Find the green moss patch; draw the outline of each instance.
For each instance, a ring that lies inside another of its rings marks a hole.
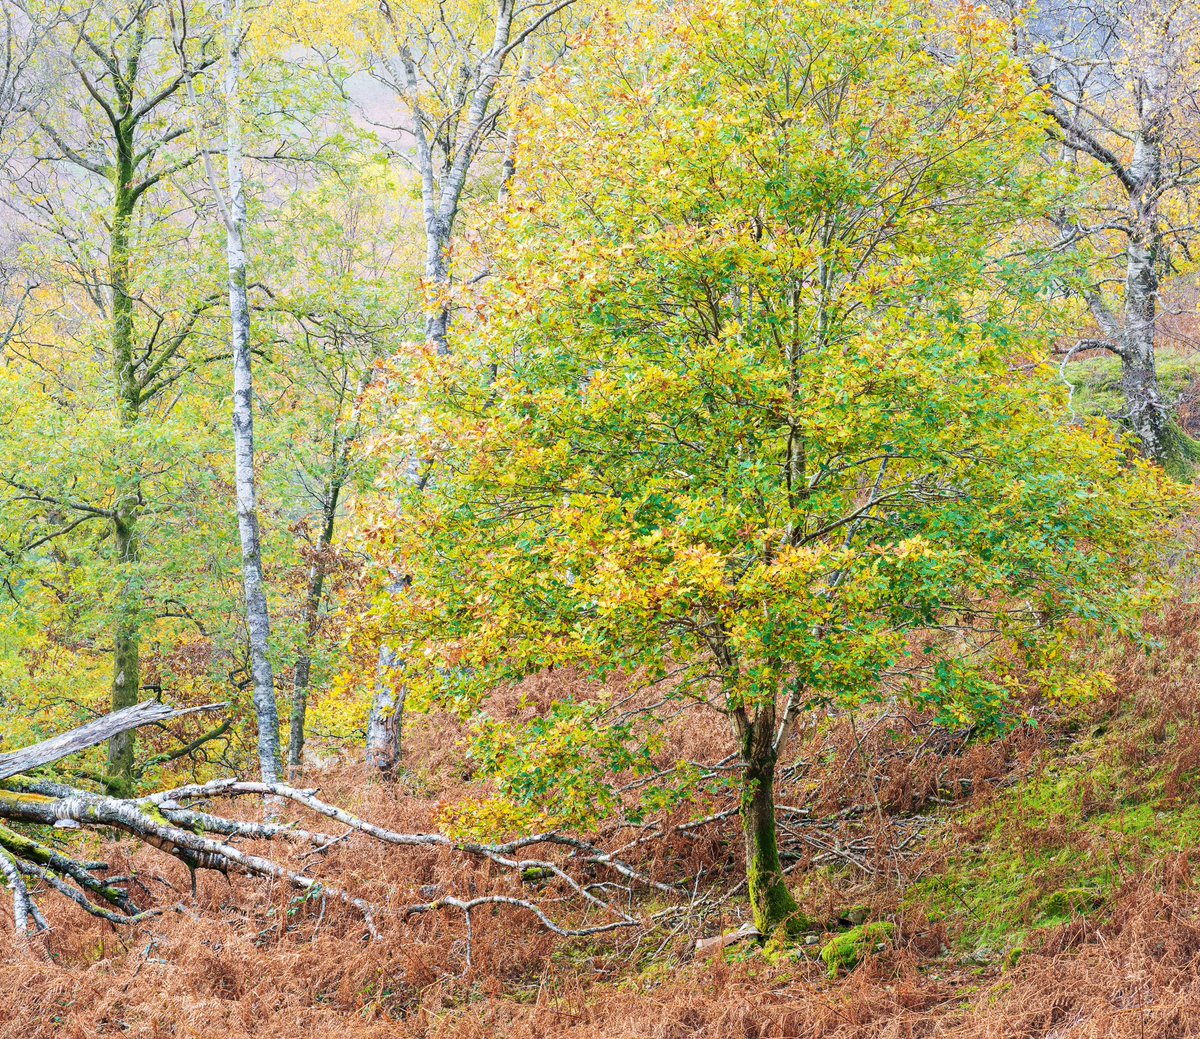
[[[834,937],[822,947],[819,956],[826,967],[830,978],[836,977],[839,973],[853,969],[869,953],[888,942],[894,933],[894,924],[884,921],[878,921],[857,926]]]
[[[1073,403],[1077,412],[1081,414],[1119,419],[1126,411],[1121,383],[1122,369],[1120,359],[1104,355],[1070,364],[1064,373],[1067,380],[1074,386]],[[1168,401],[1173,404],[1188,391],[1200,377],[1200,357],[1183,357],[1161,352],[1156,358],[1156,367],[1161,388]]]
[[[946,923],[960,952],[1014,949],[1032,932],[1102,911],[1112,893],[1129,877],[1142,874],[1169,853],[1200,847],[1200,804],[1170,799],[1163,793],[1164,777],[1152,770],[1125,768],[1105,762],[1115,756],[1104,743],[1093,741],[1062,766],[1024,780],[988,807],[963,819],[941,837],[947,856],[942,872],[925,878],[908,892],[907,905],[920,908],[930,919]]]

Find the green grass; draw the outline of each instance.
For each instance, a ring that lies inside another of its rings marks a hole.
[[[1102,913],[1110,896],[1127,879],[1140,876],[1167,853],[1200,846],[1200,804],[1164,797],[1164,776],[1152,770],[1135,770],[1111,763],[1116,756],[1104,739],[1077,746],[1073,759],[1023,781],[982,810],[959,820],[960,825],[943,836],[947,858],[943,871],[923,879],[907,893],[907,904],[923,907],[932,920],[945,920],[959,952],[998,954],[1019,948],[1034,931],[1065,923],[1076,915]]]
[[[1078,414],[1118,419],[1126,411],[1121,387],[1121,363],[1118,358],[1105,356],[1092,358],[1072,364],[1065,371],[1066,379],[1074,385],[1073,404]],[[1168,401],[1173,403],[1200,378],[1200,357],[1182,357],[1162,352],[1155,360],[1161,388]]]

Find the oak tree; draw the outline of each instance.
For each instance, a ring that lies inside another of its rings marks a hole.
[[[891,697],[918,702],[947,723],[1001,724],[1023,694],[1061,690],[1064,632],[1127,621],[1145,590],[1162,512],[1153,470],[1127,459],[1102,431],[1070,428],[1057,393],[1027,362],[1045,348],[1046,332],[1024,321],[1039,286],[1000,248],[1007,232],[1046,203],[1032,163],[1046,131],[1000,25],[966,9],[935,25],[904,0],[876,6],[727,0],[640,9],[602,20],[562,69],[539,85],[540,104],[526,116],[510,214],[494,232],[493,277],[481,293],[479,323],[409,356],[425,419],[407,448],[436,467],[422,495],[396,473],[397,520],[378,537],[379,559],[411,583],[381,606],[408,646],[410,702],[436,703],[477,719],[480,763],[509,807],[503,825],[585,825],[622,810],[621,781],[671,770],[659,722],[682,707],[716,711],[726,719],[735,761],[750,901],[759,932],[807,925],[786,884],[775,833],[774,776],[801,718]],[[523,725],[488,718],[489,698],[507,682],[565,666],[591,680],[591,695],[558,700]],[[648,691],[618,705],[603,688],[618,673]]]

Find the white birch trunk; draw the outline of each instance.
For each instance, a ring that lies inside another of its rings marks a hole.
[[[1140,122],[1128,175],[1136,188],[1131,194],[1133,232],[1126,248],[1126,280],[1124,306],[1123,367],[1122,384],[1131,424],[1147,457],[1163,462],[1170,461],[1170,409],[1162,395],[1156,371],[1155,348],[1161,242],[1158,200],[1163,171],[1162,136],[1165,113],[1163,70],[1156,61],[1150,61],[1142,79]]]
[[[386,646],[380,646],[375,687],[368,723],[367,740],[367,763],[388,778],[394,778],[399,770],[402,759],[402,734],[406,687],[402,684],[397,685],[388,673],[397,667],[396,653]]]
[[[451,318],[452,276],[450,248],[469,170],[487,130],[488,117],[503,68],[517,44],[525,44],[533,31],[545,20],[570,5],[570,0],[550,6],[514,40],[513,20],[516,6],[512,0],[496,0],[494,33],[491,45],[478,66],[477,83],[466,105],[465,116],[452,158],[439,166],[421,96],[421,79],[417,64],[406,43],[402,45],[394,71],[398,88],[406,94],[412,117],[417,166],[421,181],[423,219],[426,241],[424,281],[426,300],[426,338],[443,357],[451,351],[448,336]],[[393,772],[400,760],[400,731],[403,714],[403,693],[396,694],[386,672],[395,665],[392,652],[381,648],[368,730],[367,761],[387,773]],[[532,51],[524,46],[520,76],[523,84],[531,78]],[[506,178],[515,169],[506,158]],[[511,163],[515,164],[515,152],[510,152]]]
[[[223,0],[223,13],[229,51],[224,80],[226,108],[226,156],[229,197],[226,240],[234,383],[232,415],[235,451],[235,483],[249,646],[254,687],[253,697],[258,731],[258,752],[261,776],[265,782],[278,782],[281,777],[279,725],[272,670],[268,652],[270,625],[263,577],[254,467],[253,392],[250,346],[250,318],[247,289],[246,260],[243,235],[247,221],[239,105],[239,86],[243,24],[242,0]]]
[[[1122,388],[1126,400],[1130,425],[1140,441],[1143,454],[1162,463],[1168,461],[1171,451],[1169,440],[1170,409],[1162,394],[1156,370],[1155,353],[1156,314],[1159,285],[1156,249],[1141,242],[1131,241],[1126,251],[1127,272],[1124,313],[1125,319],[1122,361]]]

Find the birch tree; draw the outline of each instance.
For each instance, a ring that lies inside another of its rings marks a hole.
[[[528,74],[528,59],[520,60],[526,44],[536,32],[575,3],[571,0],[550,3],[513,0],[468,0],[464,3],[393,7],[385,1],[381,7],[388,37],[379,55],[380,77],[395,95],[408,122],[405,128],[412,143],[413,163],[420,185],[422,223],[425,237],[424,282],[426,297],[425,337],[441,352],[447,352],[454,288],[452,238],[474,161],[496,132],[509,88]]]
[[[220,184],[208,154],[204,153],[206,171],[225,230],[225,250],[233,376],[232,423],[235,468],[235,502],[241,552],[246,629],[250,656],[260,775],[265,783],[278,782],[282,772],[278,713],[273,669],[269,651],[270,621],[264,576],[255,467],[253,374],[251,351],[251,320],[246,253],[247,203],[243,148],[241,80],[246,29],[244,0],[222,0],[221,19],[224,46],[223,93],[225,124],[224,152],[227,194]],[[178,43],[177,48],[187,75],[186,52]]]
[[[453,263],[453,241],[474,164],[491,140],[502,142],[500,195],[504,194],[515,164],[515,139],[500,124],[507,100],[527,88],[532,76],[532,44],[536,34],[572,6],[575,0],[523,3],[518,0],[468,0],[455,4],[408,5],[399,10],[385,1],[381,6],[386,35],[376,58],[378,76],[394,94],[407,121],[403,129],[411,141],[411,161],[420,185],[421,217],[425,243],[422,287],[425,301],[424,337],[440,355],[450,351],[449,332],[458,278]],[[388,775],[394,773],[399,764],[403,706],[402,661],[392,648],[381,646],[368,730],[367,761]],[[410,466],[413,481],[422,482],[416,461]]]
[[[1173,403],[1165,398],[1156,369],[1156,336],[1163,278],[1188,260],[1195,235],[1194,193],[1200,177],[1200,122],[1197,118],[1197,34],[1200,29],[1200,6],[1168,0],[1049,0],[1030,18],[1014,18],[1017,47],[1045,95],[1060,158],[1097,180],[1097,189],[1057,213],[1062,249],[1076,252],[1083,264],[1075,284],[1101,334],[1078,342],[1076,349],[1104,348],[1120,359],[1128,423],[1145,455],[1180,473],[1188,469],[1196,450],[1172,418]],[[1121,256],[1119,273],[1109,265],[1112,252]]]

